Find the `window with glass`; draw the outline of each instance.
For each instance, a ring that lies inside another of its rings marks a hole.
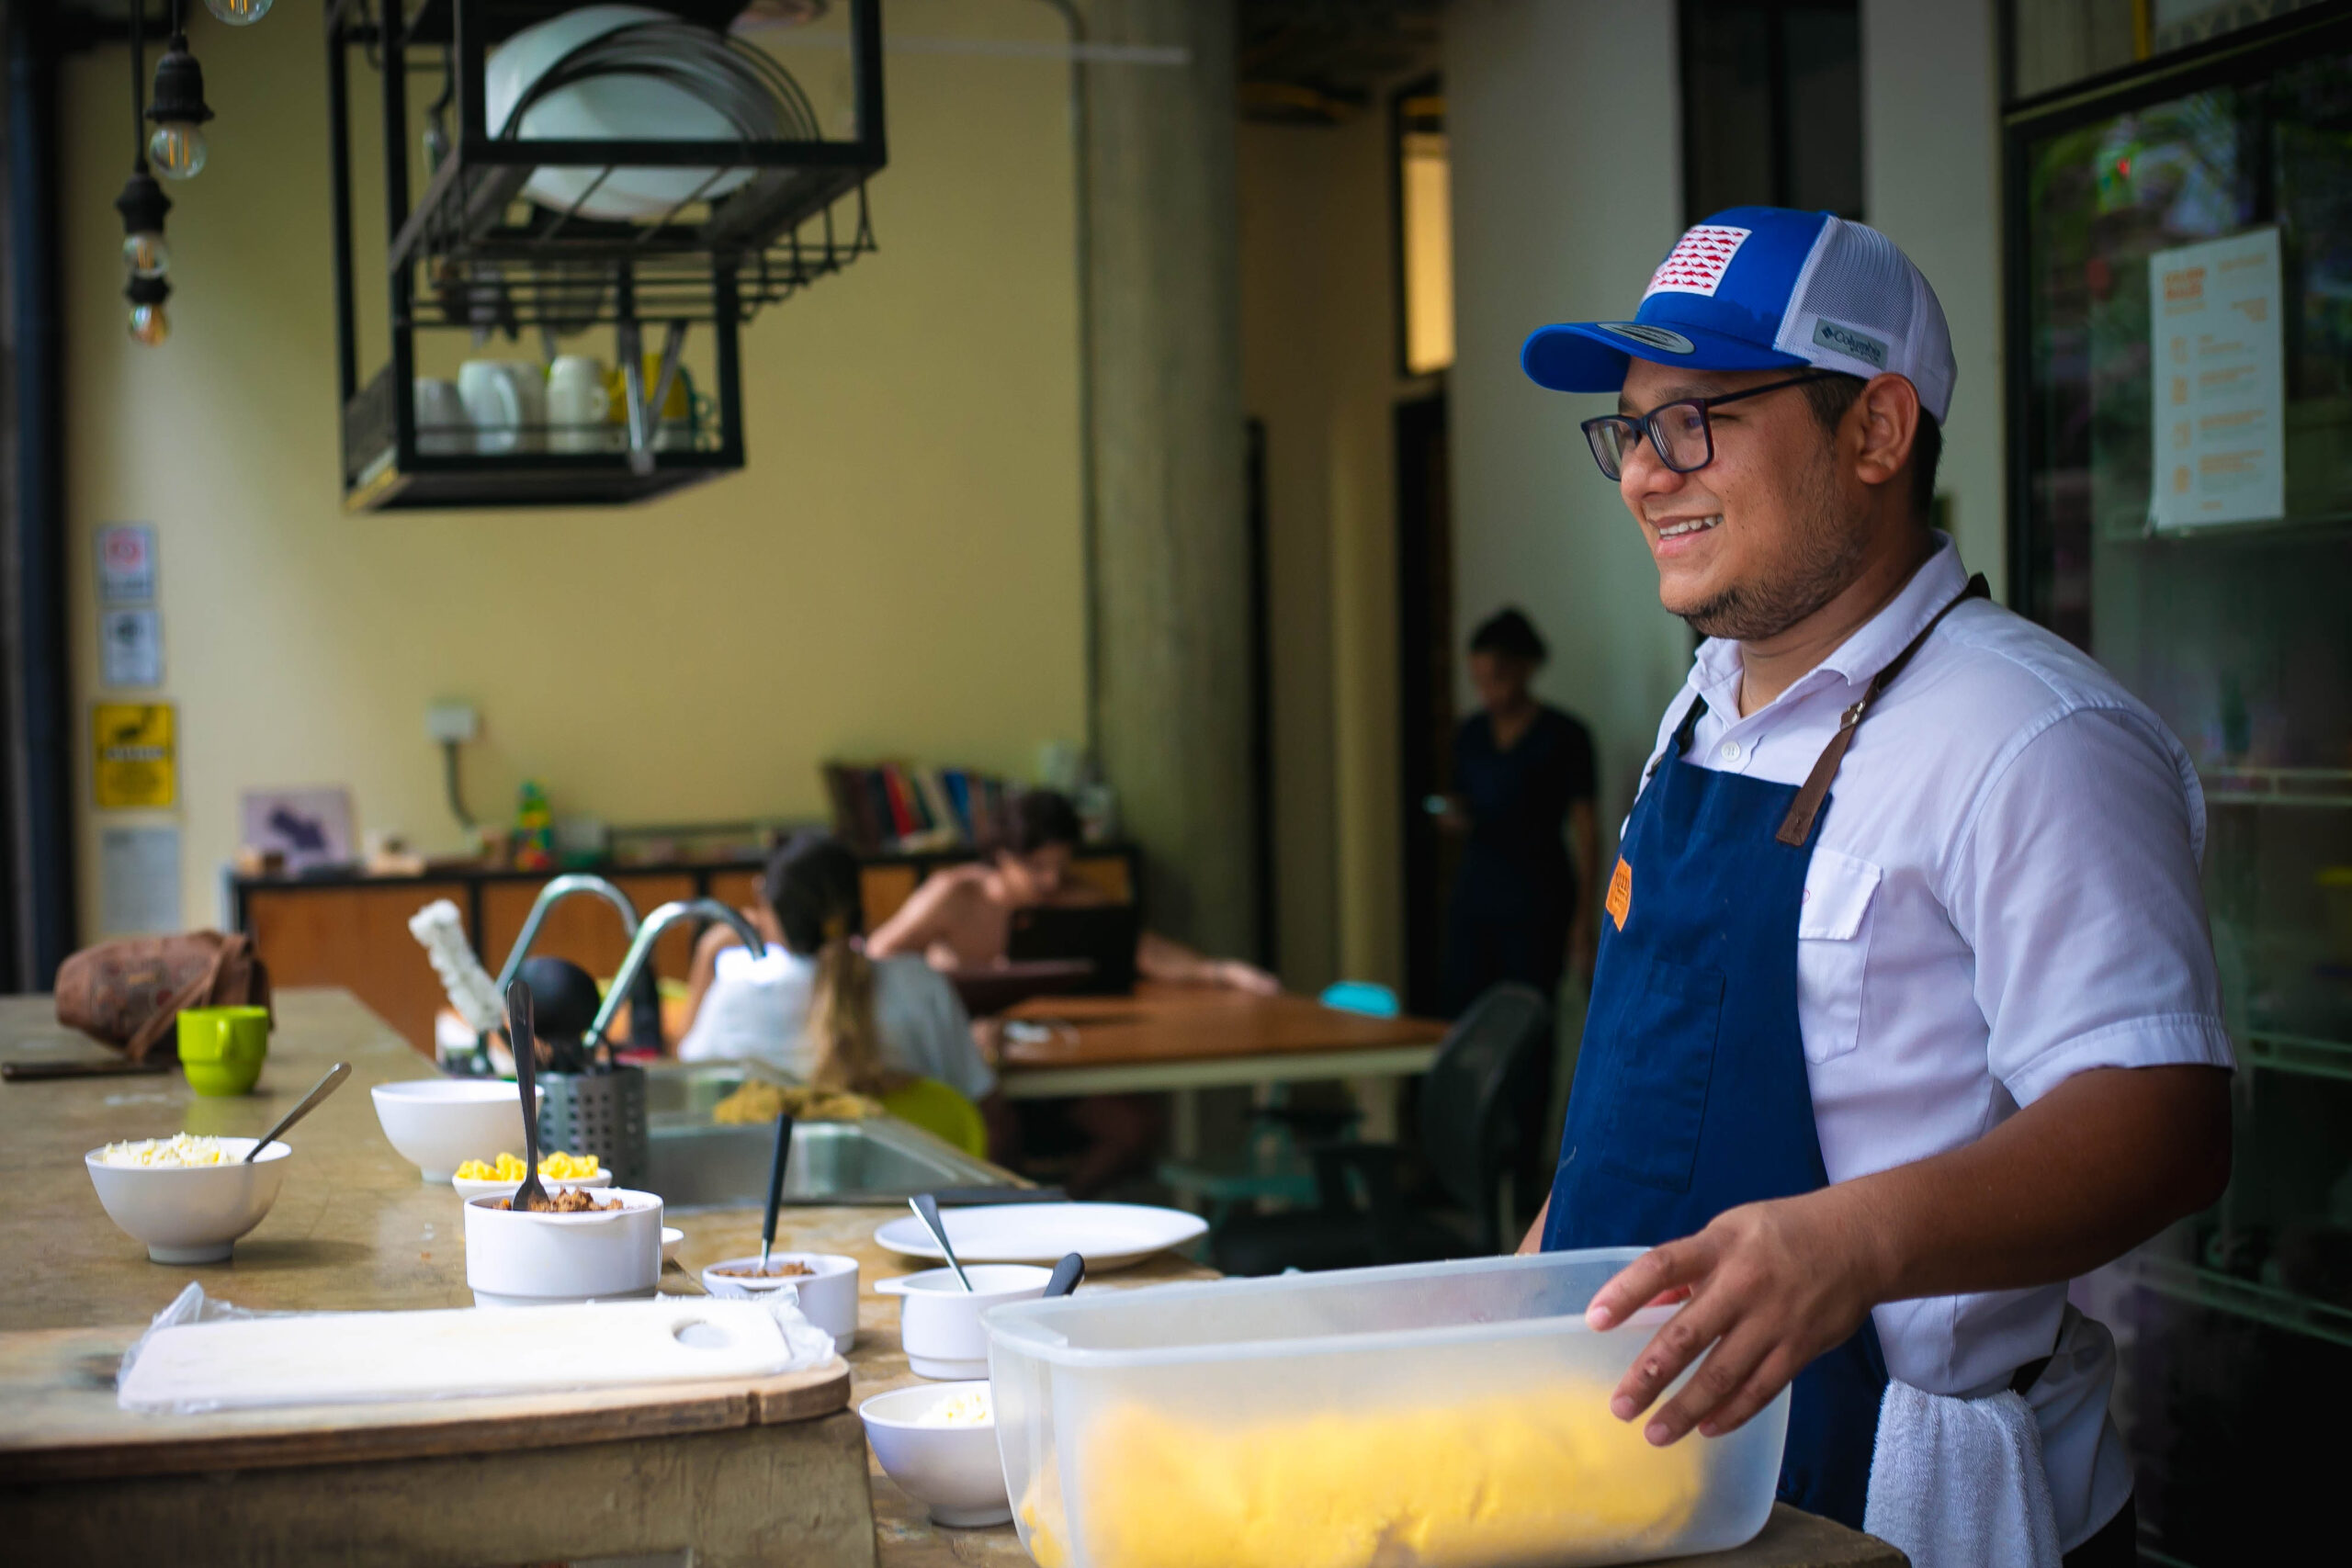
[[[2071,103],[2012,110],[2007,125],[2012,593],[2019,607],[2087,649],[2159,714],[2189,750],[2204,788],[2206,897],[2238,1061],[2234,1179],[2222,1203],[2076,1289],[2124,1348],[2116,1408],[2137,1464],[2144,1559],[2196,1567],[2282,1556],[2334,1528],[2330,1467],[2290,1434],[2352,1389],[2352,17],[2339,6],[2257,47],[2228,39]]]

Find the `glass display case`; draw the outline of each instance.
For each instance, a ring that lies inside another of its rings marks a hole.
[[[2114,1326],[2123,1351],[2116,1409],[2137,1463],[2144,1559],[2205,1566],[2278,1556],[2334,1535],[2333,1486],[2346,1446],[2332,1419],[2352,1389],[2352,17],[2337,7],[2260,48],[2231,47],[2066,105],[2011,113],[2007,123],[2012,581],[2017,606],[2085,648],[2159,712],[2192,753],[2209,804],[2204,882],[2230,1025],[2239,1055],[2234,1178],[2222,1203],[2076,1287],[2078,1301]]]

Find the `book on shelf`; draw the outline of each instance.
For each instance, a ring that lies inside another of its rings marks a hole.
[[[835,836],[862,854],[991,849],[1005,840],[1009,802],[1017,797],[1019,786],[989,774],[968,769],[894,761],[865,763],[830,761],[821,766]]]

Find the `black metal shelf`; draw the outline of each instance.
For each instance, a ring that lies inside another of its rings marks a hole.
[[[365,0],[333,0],[327,31],[345,502],[350,510],[635,503],[743,466],[739,332],[742,321],[876,249],[864,182],[884,166],[879,0],[847,0],[855,135],[848,140],[563,141],[493,136],[486,123],[486,51],[522,29],[576,8],[569,0],[386,0],[388,22]],[[638,446],[626,452],[448,453],[422,450],[413,402],[419,331],[542,330],[548,355],[557,336],[609,326],[633,407],[645,406],[640,344],[646,328],[666,328],[665,381],[687,327],[710,333],[708,394],[715,414],[689,450],[653,443],[646,419],[632,422]],[[379,79],[387,247],[380,263],[389,310],[390,361],[368,372],[358,362],[356,307],[363,275],[355,254],[348,73],[355,51]],[[596,219],[582,209],[617,169],[709,170],[690,193],[650,221]],[[408,73],[421,62],[444,72],[457,122],[422,190],[412,202],[409,154],[424,130],[410,110]],[[593,171],[587,189],[562,210],[525,194],[539,169]],[[661,10],[718,30],[742,9],[741,0],[654,0]],[[814,129],[797,88],[773,68],[778,101],[803,105],[779,123]],[[737,189],[705,198],[729,174],[749,174]]]

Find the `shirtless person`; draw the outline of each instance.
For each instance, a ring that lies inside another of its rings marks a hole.
[[[1057,792],[1039,790],[1019,797],[1010,843],[990,860],[946,868],[931,874],[899,910],[868,937],[867,951],[876,957],[920,952],[940,969],[979,969],[1006,963],[1012,913],[1031,907],[1101,905],[1111,901],[1102,890],[1069,873],[1080,840],[1079,820],[1069,800]],[[1275,976],[1241,961],[1211,959],[1158,933],[1144,931],[1137,944],[1137,972],[1143,978],[1272,994],[1281,989]]]
[[[1006,963],[1012,913],[1041,905],[1079,906],[1110,902],[1101,890],[1069,873],[1081,837],[1077,815],[1067,798],[1053,791],[1033,791],[1020,797],[1009,843],[989,861],[944,869],[927,878],[901,908],[871,935],[866,948],[874,957],[919,952],[941,968],[987,968]],[[1067,1102],[1021,1102],[1023,1127],[1035,1134],[1050,1134],[1048,1105],[1064,1108],[1067,1121],[1085,1139],[1064,1185],[1073,1198],[1091,1197],[1125,1176],[1148,1169],[1164,1131],[1162,1100],[1151,1095],[1090,1096]],[[1142,978],[1273,994],[1281,988],[1274,976],[1242,961],[1208,958],[1171,940],[1146,931],[1138,940],[1136,967]]]

